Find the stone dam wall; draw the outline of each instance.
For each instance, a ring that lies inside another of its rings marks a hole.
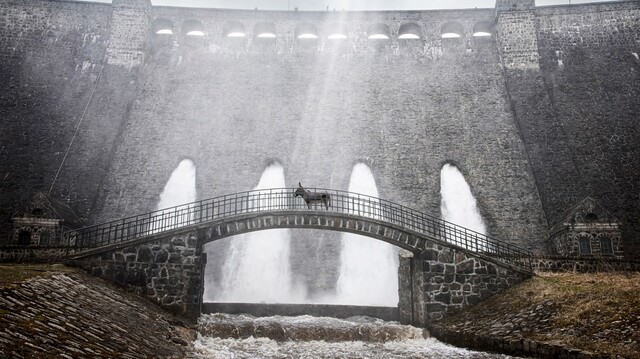
[[[268,161],[277,158],[283,165],[288,186],[299,181],[321,187],[346,189],[353,162],[364,161],[372,167],[381,197],[433,214],[440,213],[439,174],[443,163],[455,163],[469,182],[492,236],[541,251],[548,227],[567,209],[589,194],[611,210],[623,222],[625,244],[631,256],[636,254],[639,202],[637,187],[640,152],[638,137],[640,4],[634,1],[544,8],[498,0],[498,9],[347,13],[335,12],[275,12],[153,7],[144,0],[115,0],[110,4],[38,0],[1,0],[0,5],[0,169],[0,236],[8,232],[11,216],[41,190],[67,201],[89,224],[153,210],[170,173],[183,158],[193,159],[197,167],[197,189],[199,199],[253,188]],[[343,23],[349,36],[346,45],[333,48],[323,36],[332,23]],[[316,46],[304,45],[294,38],[300,24],[313,24],[321,35]],[[249,34],[245,42],[234,42],[223,36],[225,24],[240,22]],[[275,42],[256,42],[252,35],[259,23],[272,23],[277,35]],[[373,25],[387,25],[391,41],[374,44],[366,38]],[[397,39],[402,24],[417,24],[423,38],[414,42]],[[171,24],[175,35],[167,41],[151,32],[161,19]],[[472,36],[475,25],[491,23],[495,36],[480,39]],[[439,37],[444,28],[459,26],[462,38],[446,40]],[[202,27],[205,36],[196,40],[184,36],[191,23]]]

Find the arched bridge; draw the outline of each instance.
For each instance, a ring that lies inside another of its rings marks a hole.
[[[312,228],[357,233],[390,243],[413,253],[412,257],[401,258],[399,270],[399,311],[402,322],[425,326],[447,313],[476,303],[531,276],[530,252],[512,245],[389,201],[361,194],[325,189],[308,189],[312,193],[322,193],[327,200],[307,203],[301,197],[294,197],[294,188],[251,191],[227,195],[71,231],[65,233],[70,261],[94,274],[138,291],[169,310],[195,318],[201,311],[205,261],[204,244],[219,239],[248,232],[278,228]]]
[[[371,196],[339,190],[312,188],[308,192],[326,194],[328,199],[326,204],[320,201],[306,203],[303,198],[294,196],[295,188],[274,189],[256,190],[226,195],[70,231],[65,234],[65,240],[69,245],[71,258],[78,258],[111,249],[154,240],[158,238],[196,229],[207,229],[206,242],[253,231],[280,228],[307,228],[332,230],[355,233],[381,240],[415,253],[424,251],[429,240],[445,246],[458,247],[505,263],[527,271],[531,271],[530,252],[516,246],[395,203]]]

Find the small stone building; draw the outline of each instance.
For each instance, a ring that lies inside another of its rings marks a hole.
[[[609,257],[622,258],[623,252],[621,241],[620,221],[612,215],[591,197],[587,197],[563,214],[563,219],[552,227],[550,232],[549,245],[550,254],[555,255],[573,257]]]
[[[75,213],[67,204],[52,198],[42,192],[37,192],[31,203],[13,216],[12,221],[12,231],[9,245],[28,246],[51,247],[63,245],[63,237],[64,231],[75,228],[81,227],[82,223]]]

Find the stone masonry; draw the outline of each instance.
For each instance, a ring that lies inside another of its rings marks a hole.
[[[483,300],[528,278],[531,274],[484,255],[451,245],[379,220],[353,217],[348,215],[317,212],[274,214],[270,213],[242,214],[232,217],[152,235],[149,239],[139,239],[100,250],[99,254],[75,254],[75,263],[89,272],[143,295],[170,311],[193,319],[200,315],[204,274],[203,246],[212,241],[252,231],[280,228],[312,228],[355,233],[385,241],[412,253],[412,257],[403,257],[399,275],[399,307],[402,321],[424,327],[450,313]]]
[[[410,261],[412,288],[410,292],[400,292],[400,310],[403,321],[416,325],[427,326],[436,321],[443,318],[446,314],[455,312],[465,307],[474,305],[487,298],[529,278],[530,274],[478,257],[472,253],[461,249],[451,248],[437,243],[427,243],[425,250],[411,259],[403,258],[403,262]],[[407,303],[413,303],[413,312],[402,305]],[[408,273],[400,271],[399,274],[401,282]],[[412,299],[408,301],[407,295],[413,295]],[[409,314],[413,315],[409,322]]]
[[[202,279],[204,263],[201,251],[195,232],[186,232],[180,235],[168,237],[148,243],[130,246],[75,260],[73,264],[84,269],[95,276],[100,277],[148,298],[153,302],[173,313],[181,315],[193,320],[199,316],[201,299]]]

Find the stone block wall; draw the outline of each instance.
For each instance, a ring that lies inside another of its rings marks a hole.
[[[65,261],[68,250],[66,247],[62,247],[54,246],[45,248],[37,246],[30,247],[24,246],[0,246],[0,262],[9,263],[19,263],[23,262],[28,263],[59,263]]]
[[[640,261],[636,260],[629,260],[608,258],[560,257],[555,257],[551,256],[542,258],[532,258],[533,267],[536,272],[568,272],[587,273],[610,272],[640,272]]]
[[[150,0],[114,0],[112,3],[112,20],[109,47],[108,50],[108,63],[112,65],[121,65],[130,68],[140,66],[144,63],[148,40],[151,35],[149,31],[150,25],[149,17],[151,9],[151,4]]]
[[[498,48],[501,58],[502,64],[508,69],[537,69],[539,65],[538,62],[539,55],[538,50],[538,42],[536,32],[536,19],[535,14],[532,8],[528,7],[524,9],[518,6],[506,6],[507,10],[499,10],[505,7],[498,7],[498,11],[496,17],[496,32]]]
[[[204,271],[204,258],[202,254],[202,247],[198,245],[196,232],[189,232],[184,234],[147,243],[109,251],[102,254],[76,260],[72,263],[93,275],[103,278],[149,299],[160,306],[173,313],[192,319],[199,317],[202,292],[202,278]]]
[[[0,226],[0,242],[6,241],[9,234],[10,219],[14,212],[28,205],[37,191],[48,192],[74,133],[99,73],[109,36],[111,6],[107,4],[94,4],[79,2],[27,0],[23,1],[0,1]],[[76,142],[85,144],[79,148],[87,159],[73,164],[76,177],[64,179],[64,185],[55,195],[59,194],[77,208],[84,207],[78,183],[84,183],[95,192],[100,175],[85,177],[86,173],[100,173],[100,162],[93,161],[98,151],[103,151],[102,138],[106,135],[103,130],[90,137],[86,131],[88,119],[81,128],[80,135]]]
[[[550,224],[558,223],[561,214],[585,196],[593,196],[606,207],[615,208],[614,215],[624,220],[624,246],[629,249],[628,256],[637,256],[638,234],[640,230],[637,215],[639,208],[638,193],[634,187],[638,180],[640,145],[633,139],[638,137],[640,126],[636,120],[640,106],[637,77],[640,64],[636,57],[640,32],[638,13],[640,5],[637,1],[619,3],[550,7],[519,11],[498,11],[497,20],[498,48],[505,66],[505,75],[509,96],[532,167],[547,219]],[[536,61],[527,58],[529,54],[535,54]]]
[[[267,161],[276,158],[284,164],[288,184],[303,180],[313,186],[347,189],[350,170],[356,160],[371,164],[382,197],[434,214],[439,214],[439,172],[444,162],[454,162],[466,177],[494,236],[533,248],[541,248],[547,226],[574,202],[590,194],[617,213],[624,225],[623,238],[631,256],[636,252],[640,196],[635,189],[640,155],[638,112],[639,33],[637,1],[533,9],[532,1],[499,0],[495,10],[469,10],[351,13],[315,12],[267,12],[149,7],[148,0],[119,0],[109,4],[42,0],[0,1],[0,99],[0,144],[1,169],[0,236],[7,236],[11,212],[36,191],[52,189],[52,195],[67,200],[84,219],[95,222],[153,210],[169,174],[182,158],[192,158],[198,168],[198,195],[202,198],[254,188]],[[330,22],[345,21],[351,39],[337,52],[324,40],[308,49],[295,39],[295,27],[304,22],[316,25],[322,35]],[[258,22],[272,21],[279,35],[273,48],[254,47],[252,38],[235,45],[221,35],[223,26],[230,21],[241,21],[249,32]],[[146,30],[158,19],[171,20],[176,36],[160,43]],[[391,42],[375,47],[365,38],[372,23],[389,26]],[[483,41],[471,37],[474,24],[496,20],[496,37]],[[401,25],[415,22],[424,38],[413,43],[396,39]],[[464,30],[461,38],[448,42],[440,38],[441,27],[454,20]],[[187,41],[184,31],[193,19],[200,23],[207,36],[197,41]]]
[[[445,162],[454,162],[466,177],[493,236],[529,247],[539,246],[546,235],[546,223],[524,147],[510,108],[499,61],[491,40],[475,42],[470,33],[474,23],[493,19],[493,10],[415,12],[353,13],[343,20],[353,35],[343,53],[321,48],[312,53],[297,53],[293,34],[297,24],[311,22],[323,30],[326,23],[339,20],[338,14],[279,12],[270,13],[205,9],[153,8],[153,19],[167,19],[174,25],[175,41],[161,51],[152,50],[144,71],[141,92],[129,114],[129,122],[99,194],[96,222],[153,210],[172,171],[183,158],[191,158],[196,165],[198,198],[207,198],[254,188],[269,160],[277,159],[283,164],[287,186],[302,182],[307,186],[347,189],[354,162],[363,161],[371,166],[381,197],[431,214],[440,215],[440,170]],[[283,39],[274,52],[260,52],[249,44],[233,51],[222,34],[222,27],[229,21],[241,21],[249,32],[253,25],[268,19],[276,24]],[[418,22],[426,35],[417,52],[401,52],[402,45],[396,38],[388,51],[371,51],[362,48],[369,24],[386,23],[395,35],[402,23]],[[192,19],[200,21],[206,34],[202,46],[186,45],[181,25]],[[452,20],[464,25],[464,38],[445,47],[439,33],[441,25]]]
[[[637,189],[640,170],[640,123],[640,61],[636,56],[640,51],[640,2],[626,2],[536,9],[540,63],[544,87],[549,95],[554,113],[547,120],[550,128],[560,128],[564,134],[561,140],[548,138],[542,132],[531,133],[525,141],[537,143],[556,153],[570,153],[565,163],[553,161],[556,171],[542,172],[549,159],[531,155],[532,165],[538,177],[548,178],[555,188],[542,196],[550,224],[556,223],[563,212],[586,196],[592,196],[622,222],[623,247],[629,257],[637,256],[640,230],[640,194]],[[564,166],[573,167],[572,174],[565,173]]]
[[[405,269],[399,271],[400,283],[407,281],[405,276],[410,275],[413,286],[411,291],[401,291],[400,296],[400,318],[405,321],[412,316],[412,323],[427,327],[433,322],[443,318],[447,314],[478,303],[500,292],[529,278],[531,275],[477,256],[465,250],[449,248],[435,243],[427,243],[424,251],[410,259],[403,259],[405,268],[408,260],[412,261],[411,267],[412,273]],[[413,314],[409,313],[409,309],[405,305],[410,302],[413,304]],[[414,296],[410,301],[406,296]]]

